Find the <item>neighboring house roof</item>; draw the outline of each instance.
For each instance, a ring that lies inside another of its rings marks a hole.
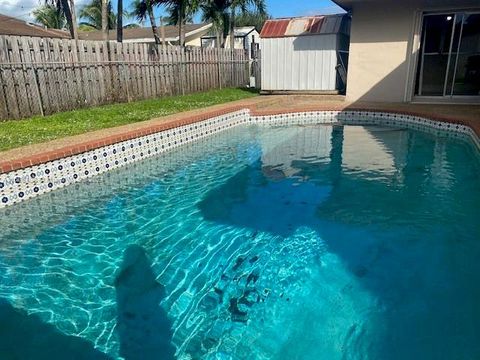
[[[153,41],[153,33],[151,27],[141,27],[137,28],[125,28],[123,31],[123,41]],[[203,35],[203,32],[208,30],[213,25],[210,23],[204,23],[200,24],[185,24],[185,35],[187,38],[196,34]],[[79,31],[79,39],[84,40],[95,40],[99,41],[103,40],[102,32],[98,30],[93,31]],[[166,41],[178,41],[178,27],[169,25],[170,26],[164,26]],[[109,40],[116,40],[116,31],[112,29],[109,33]],[[158,27],[158,33],[161,37],[161,27]]]
[[[237,37],[244,37],[251,33],[251,32],[255,31],[255,27],[253,26],[245,26],[243,27],[235,27],[234,30],[234,36]]]
[[[243,27],[238,27],[234,28],[234,36],[239,38],[247,36],[252,32],[255,31],[255,27],[253,26],[247,26]],[[202,39],[205,39],[216,38],[216,34],[214,34],[210,33],[210,34],[203,36],[202,35]]]
[[[260,35],[261,38],[268,38],[291,37],[312,35],[325,34],[335,34],[340,33],[349,34],[350,22],[350,16],[345,14],[335,14],[337,15],[316,16],[287,18],[267,20],[264,25]]]
[[[41,26],[29,23],[25,21],[12,17],[0,14],[0,35],[28,36],[33,37],[65,38],[69,39],[70,35],[67,31],[55,29],[47,29]]]

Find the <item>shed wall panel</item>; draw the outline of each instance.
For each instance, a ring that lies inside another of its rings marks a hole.
[[[262,90],[321,91],[331,91],[336,90],[336,71],[335,67],[337,64],[337,35],[333,34],[327,35],[319,35],[292,37],[268,38],[262,39]]]

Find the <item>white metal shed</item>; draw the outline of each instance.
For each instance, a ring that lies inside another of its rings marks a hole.
[[[267,20],[261,32],[262,91],[267,92],[298,91],[311,92],[339,93],[345,89],[350,27],[350,16],[346,14]]]

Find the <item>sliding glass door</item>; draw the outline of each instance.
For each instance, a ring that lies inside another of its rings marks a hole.
[[[462,96],[480,96],[480,13],[456,12],[437,14],[428,14],[424,15],[421,44],[415,92],[417,96],[455,97]]]

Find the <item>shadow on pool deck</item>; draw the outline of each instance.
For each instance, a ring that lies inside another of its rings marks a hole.
[[[0,359],[5,360],[16,359],[26,360],[31,359],[40,360],[45,359],[106,360],[111,358],[93,347],[92,343],[80,337],[66,335],[60,331],[54,326],[44,322],[38,315],[29,315],[25,312],[14,307],[5,299],[0,299]]]
[[[158,282],[152,270],[150,261],[144,249],[137,245],[131,245],[125,250],[123,262],[115,281],[115,286],[117,294],[117,329],[120,339],[120,355],[127,360],[141,359],[146,360],[152,359],[163,360],[175,359],[175,347],[171,344],[172,336],[171,323],[165,310],[160,307],[160,302],[166,295],[164,286]]]

